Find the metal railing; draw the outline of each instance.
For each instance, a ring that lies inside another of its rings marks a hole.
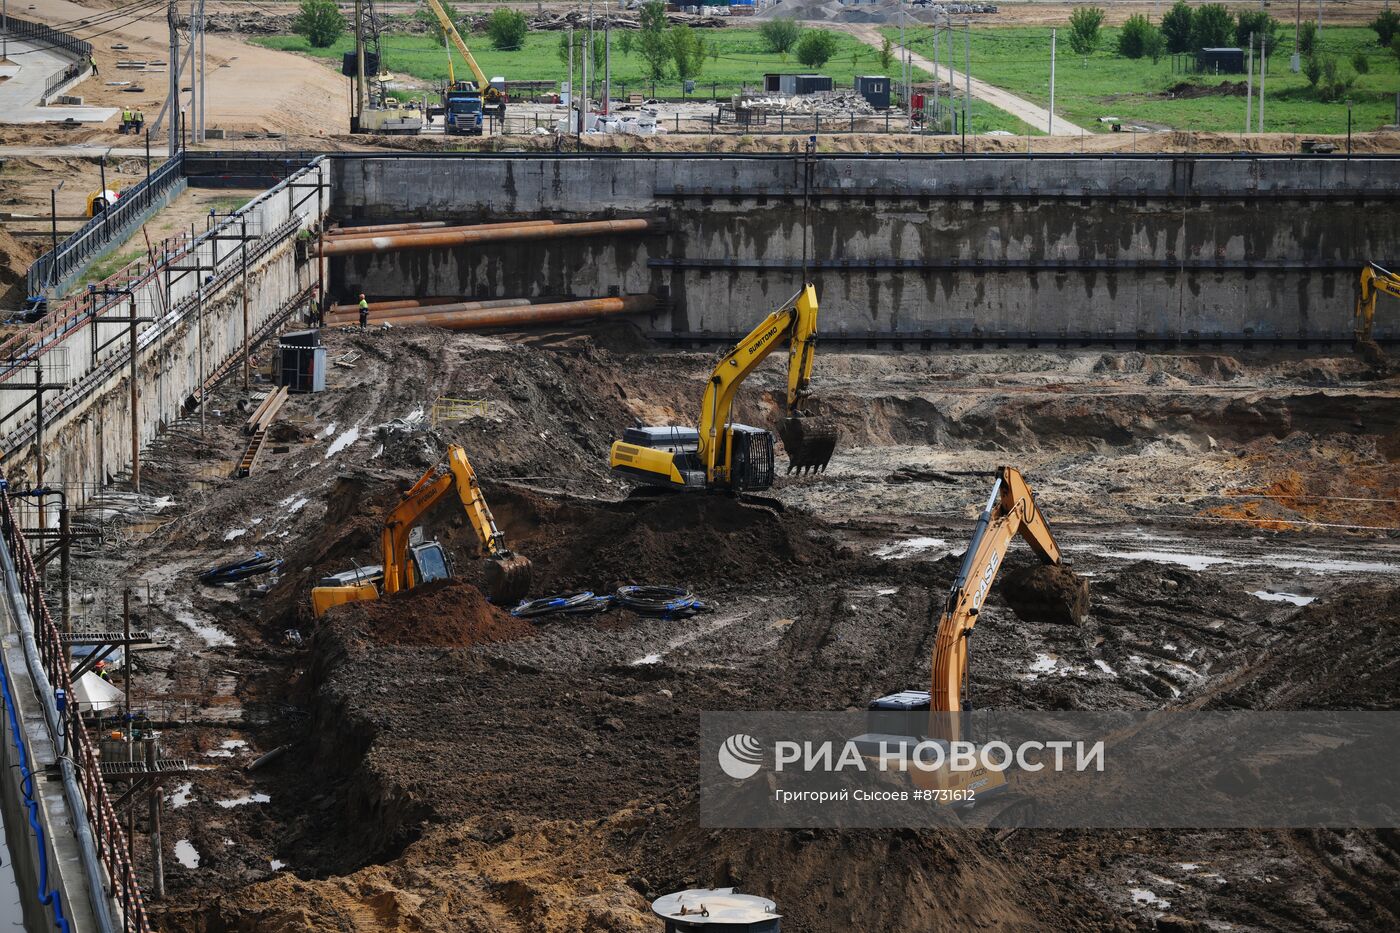
[[[107,894],[122,913],[121,929],[130,933],[150,933],[151,928],[145,902],[128,855],[128,841],[102,777],[98,755],[81,718],[80,704],[71,701],[60,705],[58,713],[67,743],[67,753],[76,766],[85,817],[107,878]],[[18,582],[35,629],[34,635],[44,672],[52,688],[71,700],[74,696],[66,651],[46,603],[42,584],[12,505],[8,491],[0,487],[0,532],[15,565]],[[53,697],[40,699],[52,702]]]
[[[8,34],[40,43],[42,48],[58,49],[70,54],[81,62],[87,62],[92,54],[92,44],[67,33],[62,32],[44,24],[7,16],[6,20]]]
[[[149,176],[123,192],[115,204],[91,219],[60,243],[55,251],[46,252],[32,264],[27,273],[27,286],[30,297],[40,295],[44,289],[59,283],[117,238],[175,184],[183,179],[183,153],[166,162]]]

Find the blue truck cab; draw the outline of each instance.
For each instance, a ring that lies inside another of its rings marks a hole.
[[[444,105],[444,117],[446,132],[453,135],[482,135],[483,129],[482,98],[474,87],[469,87],[460,82],[446,91]]]

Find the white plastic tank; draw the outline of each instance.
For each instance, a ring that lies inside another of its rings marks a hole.
[[[666,933],[779,933],[781,920],[774,901],[759,896],[737,893],[734,888],[711,888],[707,889],[690,889],[665,895],[655,900],[652,905],[653,912],[666,923]]]

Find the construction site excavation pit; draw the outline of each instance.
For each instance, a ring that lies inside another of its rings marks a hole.
[[[1197,202],[1173,187],[1182,165],[1134,167],[1146,204],[1034,193],[1021,202],[987,197],[991,165],[957,179],[967,197],[890,200],[862,160],[818,164],[809,243],[822,311],[811,391],[840,438],[824,472],[778,477],[762,495],[644,495],[609,467],[610,445],[635,425],[693,425],[719,354],[798,290],[802,163],[697,161],[695,172],[765,171],[702,194],[673,168],[643,160],[385,159],[347,158],[332,167],[332,224],[647,221],[603,236],[327,254],[325,299],[336,317],[319,334],[328,361],[324,391],[288,395],[257,470],[234,476],[255,398],[232,376],[145,451],[139,496],[121,478],[83,512],[101,530],[75,563],[75,625],[110,628],[131,586],[135,620],[156,643],[133,658],[140,695],[168,753],[207,765],[166,796],[167,897],[155,906],[162,931],[660,931],[652,903],[677,891],[731,888],[775,902],[786,930],[1123,929],[1375,929],[1399,924],[1400,841],[1392,830],[730,830],[703,826],[698,803],[702,710],[850,711],[897,690],[928,689],[936,625],[998,467],[1015,467],[1034,488],[1039,506],[1088,601],[1061,616],[1014,588],[1038,561],[1018,540],[978,616],[966,692],[980,710],[1394,710],[1400,701],[1400,377],[1350,348],[1350,256],[1395,248],[1386,225],[1249,193]],[[665,586],[693,596],[692,608],[663,615],[629,608],[523,617],[488,601],[479,535],[451,492],[421,518],[421,541],[439,543],[454,577],[313,614],[311,591],[330,576],[379,562],[384,517],[453,444],[465,450],[504,542],[533,566],[530,597]],[[361,291],[382,315],[455,303],[649,300],[648,308],[479,331],[353,319]],[[989,248],[1050,250],[1035,227],[1056,240],[1067,269],[904,269],[882,263]],[[785,414],[786,353],[776,352],[738,391],[733,421],[772,429]],[[1266,274],[1203,264],[1218,249],[1299,257]],[[211,586],[199,573],[261,552],[277,570]],[[1284,167],[1192,163],[1197,195],[1236,169],[1264,178]],[[1356,161],[1372,190],[1394,183],[1393,172]],[[1047,167],[1067,193],[1088,168]],[[1238,237],[1218,217],[1232,211],[1256,232]],[[455,188],[441,179],[471,168],[477,181]],[[574,186],[597,171],[590,199]],[[1376,320],[1384,352],[1395,329]]]

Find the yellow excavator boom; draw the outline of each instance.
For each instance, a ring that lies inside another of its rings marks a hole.
[[[1381,293],[1400,298],[1400,275],[1389,271],[1375,263],[1368,263],[1361,271],[1359,280],[1357,298],[1354,317],[1355,321],[1355,336],[1358,342],[1370,340],[1375,314],[1377,293]]]

